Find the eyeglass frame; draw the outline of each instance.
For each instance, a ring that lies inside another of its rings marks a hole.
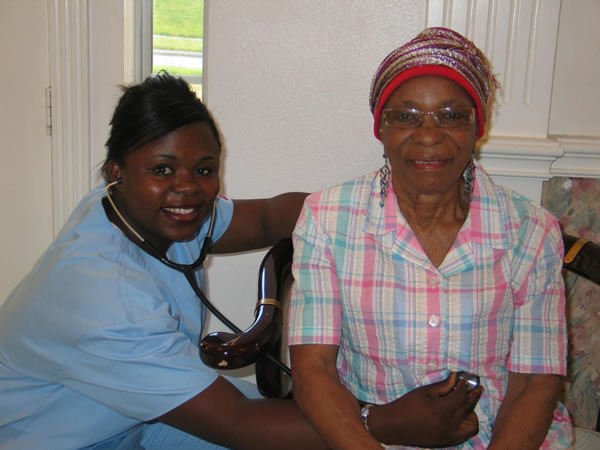
[[[426,115],[432,117],[435,126],[439,128],[462,128],[475,123],[475,107],[462,107],[458,108],[446,107],[431,111],[425,112],[415,108],[410,108],[387,108],[382,110],[382,116],[383,124],[391,128],[404,129],[413,129],[421,127],[423,125]],[[404,111],[418,113],[419,121],[413,126],[393,126],[388,123],[388,113],[392,111]],[[456,111],[466,111],[468,110],[470,114],[469,121],[466,123],[454,126],[448,126],[442,125],[439,118],[436,114],[445,111],[449,112]]]

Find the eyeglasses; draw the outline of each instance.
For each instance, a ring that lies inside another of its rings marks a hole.
[[[386,126],[397,128],[418,128],[423,124],[425,115],[432,115],[435,126],[443,128],[457,128],[469,125],[473,123],[475,118],[474,112],[475,108],[471,107],[458,108],[448,107],[433,111],[425,112],[412,108],[405,108],[383,109],[383,121]]]

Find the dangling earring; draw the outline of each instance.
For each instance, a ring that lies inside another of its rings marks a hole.
[[[380,207],[383,208],[385,204],[385,200],[387,196],[387,192],[389,185],[390,168],[389,168],[387,155],[383,154],[384,161],[384,165],[380,168],[379,172],[380,190]]]
[[[464,183],[463,198],[464,202],[468,205],[471,201],[473,191],[474,187],[475,173],[475,167],[473,157],[469,162],[462,175]],[[474,157],[474,151],[473,154]]]

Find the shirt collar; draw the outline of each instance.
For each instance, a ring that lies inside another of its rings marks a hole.
[[[505,226],[504,213],[496,188],[487,174],[476,160],[475,165],[475,184],[469,213],[462,231],[468,233],[468,240],[488,247],[504,249],[508,247],[508,238]],[[410,232],[410,228],[401,213],[397,204],[397,198],[394,191],[391,176],[384,205],[380,207],[380,190],[379,171],[374,173],[367,208],[367,215],[364,228],[364,232],[375,235],[383,235],[393,232],[398,232],[397,238],[402,238],[403,234]]]

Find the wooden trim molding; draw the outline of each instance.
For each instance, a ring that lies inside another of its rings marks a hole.
[[[558,142],[552,139],[492,137],[479,148],[479,159],[490,174],[494,175],[534,179],[542,182],[552,177],[551,168],[556,159],[562,156],[563,151]]]
[[[153,46],[151,37],[153,32],[153,0],[125,0],[125,20],[127,24],[126,29],[129,33],[125,34],[125,46],[126,50],[124,53],[125,59],[124,63],[125,71],[125,80],[130,83],[138,83],[142,81],[152,73],[152,52]]]
[[[48,0],[50,78],[52,102],[52,187],[53,209],[53,230],[56,235],[82,196],[90,190],[89,126],[89,97],[88,0]]]
[[[550,169],[552,176],[591,178],[600,178],[600,137],[554,136],[553,137],[563,150],[563,156],[554,161]]]

